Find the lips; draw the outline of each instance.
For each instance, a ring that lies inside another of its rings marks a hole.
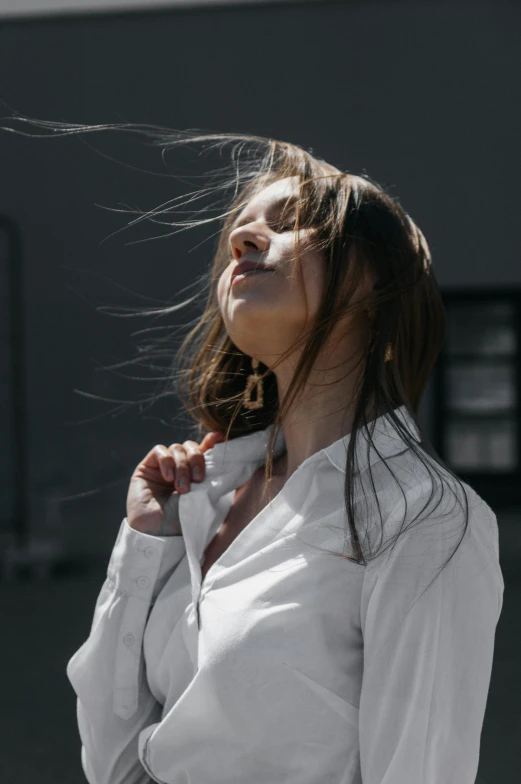
[[[245,272],[249,270],[256,269],[267,270],[267,268],[264,264],[247,260],[238,263],[233,270],[232,274],[232,278]]]

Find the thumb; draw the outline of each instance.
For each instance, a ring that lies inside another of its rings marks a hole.
[[[206,434],[201,442],[200,447],[203,452],[208,450],[212,448],[215,444],[221,442],[225,440],[224,434],[220,433],[216,431],[211,432]]]

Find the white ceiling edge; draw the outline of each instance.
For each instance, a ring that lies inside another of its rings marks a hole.
[[[41,17],[47,15],[54,15],[79,13],[84,14],[106,12],[111,14],[130,11],[148,11],[161,9],[194,8],[224,5],[233,5],[244,6],[262,3],[284,5],[290,3],[302,3],[308,0],[0,0],[0,18],[19,17]]]

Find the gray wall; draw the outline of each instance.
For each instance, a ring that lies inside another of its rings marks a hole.
[[[441,286],[521,283],[518,247],[520,100],[519,5],[496,1],[471,3],[333,2],[220,8],[4,24],[0,31],[0,97],[11,108],[36,118],[67,122],[142,122],[181,128],[252,132],[298,143],[342,168],[367,173],[390,188],[424,231],[432,249],[434,268]],[[134,400],[155,391],[155,384],[124,379],[125,368],[117,376],[95,368],[134,356],[137,339],[130,333],[161,322],[112,318],[96,310],[99,305],[147,305],[171,299],[207,265],[215,241],[195,232],[133,245],[124,244],[161,233],[153,224],[105,238],[127,220],[96,205],[151,208],[179,192],[173,180],[136,171],[109,158],[163,173],[159,151],[144,150],[138,137],[93,135],[79,139],[28,139],[0,132],[0,210],[20,222],[24,237],[30,462],[28,475],[34,531],[45,531],[47,496],[54,491],[66,496],[61,527],[72,548],[107,555],[124,512],[128,480],[139,459],[155,444],[185,440],[188,419],[174,400],[146,410],[109,414],[117,405],[82,397],[75,390],[118,400]],[[170,173],[205,169],[195,156],[174,153],[168,156]],[[428,422],[428,394],[423,414]]]

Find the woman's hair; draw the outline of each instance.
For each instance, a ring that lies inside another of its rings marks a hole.
[[[198,293],[179,305],[138,311],[142,313],[167,315],[194,301],[199,304],[200,316],[184,338],[167,381],[166,393],[177,392],[194,422],[194,439],[200,441],[206,431],[220,431],[227,440],[272,426],[265,463],[266,480],[272,475],[273,451],[282,420],[305,385],[337,322],[347,314],[363,314],[369,305],[375,313],[367,349],[358,365],[351,433],[347,450],[344,493],[351,552],[335,554],[364,565],[378,554],[361,548],[359,533],[367,514],[360,511],[357,492],[357,442],[363,429],[370,449],[375,418],[386,413],[412,453],[422,462],[433,489],[448,489],[453,478],[463,490],[461,481],[437,455],[416,418],[422,397],[445,338],[446,313],[431,264],[431,256],[424,234],[396,199],[372,178],[336,169],[299,145],[253,135],[202,133],[138,124],[81,125],[34,120],[19,115],[11,118],[45,129],[55,136],[114,130],[143,134],[164,152],[179,145],[202,144],[204,150],[231,147],[229,165],[207,175],[208,186],[191,193],[174,210],[209,196],[215,201],[223,193],[226,208],[213,218],[208,208],[202,209],[203,218],[166,224],[181,230],[218,221],[219,237],[211,268],[194,282]],[[283,399],[279,400],[275,374],[260,361],[258,371],[263,378],[264,406],[250,411],[242,405],[247,376],[251,373],[251,358],[239,349],[228,336],[217,298],[217,282],[230,260],[229,239],[236,217],[254,195],[275,181],[296,176],[299,196],[295,206],[295,249],[291,274],[300,274],[300,229],[311,229],[313,248],[322,251],[326,262],[323,295],[311,328],[279,358],[277,364],[299,348],[299,358],[293,378]],[[394,411],[404,404],[413,418],[422,440],[417,443]],[[352,302],[352,296],[368,272],[376,283],[371,298]],[[172,211],[171,202],[134,219],[157,221],[157,216]],[[404,491],[392,469],[393,459],[384,461],[386,469],[394,476],[408,508]],[[369,469],[373,496],[383,523],[370,465]],[[385,362],[386,346],[391,343],[394,360]],[[151,357],[164,338],[148,346]],[[468,526],[468,507],[466,503],[465,526],[459,545]]]

